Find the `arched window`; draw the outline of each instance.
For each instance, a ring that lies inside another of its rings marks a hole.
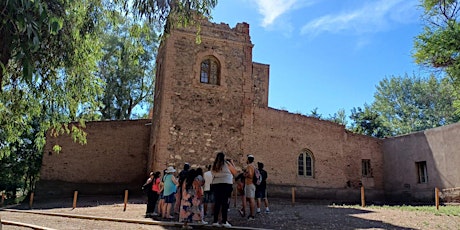
[[[313,155],[310,150],[305,150],[299,155],[298,160],[298,175],[300,176],[313,177],[314,175],[314,160]]]
[[[213,57],[209,56],[204,59],[201,63],[200,68],[200,82],[203,83],[216,85],[220,85],[220,65],[217,59]]]

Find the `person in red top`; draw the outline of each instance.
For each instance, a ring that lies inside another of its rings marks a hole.
[[[153,182],[154,180],[152,187],[153,194],[152,195],[152,200],[151,200],[153,208],[152,207],[153,214],[152,212],[151,216],[156,216],[160,215],[156,212],[154,212],[155,207],[161,192],[160,184],[161,180],[160,175],[161,177],[161,173],[158,170],[156,173],[155,171]]]

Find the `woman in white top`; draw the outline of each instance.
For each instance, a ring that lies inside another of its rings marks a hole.
[[[213,226],[221,226],[218,222],[219,213],[221,212],[222,216],[221,225],[225,227],[231,227],[227,220],[227,216],[228,212],[229,204],[228,202],[231,195],[233,182],[233,177],[237,172],[234,165],[233,161],[230,159],[225,160],[225,154],[222,152],[218,152],[212,167],[213,180],[211,184],[214,195],[215,202],[213,216]]]

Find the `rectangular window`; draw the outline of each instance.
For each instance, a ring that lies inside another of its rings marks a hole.
[[[421,162],[416,162],[416,165],[418,177],[418,183],[426,183],[428,182],[427,169],[426,161],[419,161]]]
[[[372,177],[372,175],[371,164],[370,159],[362,159],[362,177]]]

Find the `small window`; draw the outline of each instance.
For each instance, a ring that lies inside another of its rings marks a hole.
[[[372,177],[372,171],[370,159],[362,159],[362,177]]]
[[[426,183],[428,182],[427,169],[426,161],[422,161],[420,162],[416,162],[416,165],[418,177],[418,183]]]
[[[312,153],[308,150],[304,150],[306,151],[302,153],[298,156],[298,175],[300,176],[313,177],[314,173],[314,162]]]
[[[200,82],[203,83],[217,85],[221,84],[220,83],[220,66],[218,60],[213,57],[209,57],[207,58],[201,62],[200,73]]]

